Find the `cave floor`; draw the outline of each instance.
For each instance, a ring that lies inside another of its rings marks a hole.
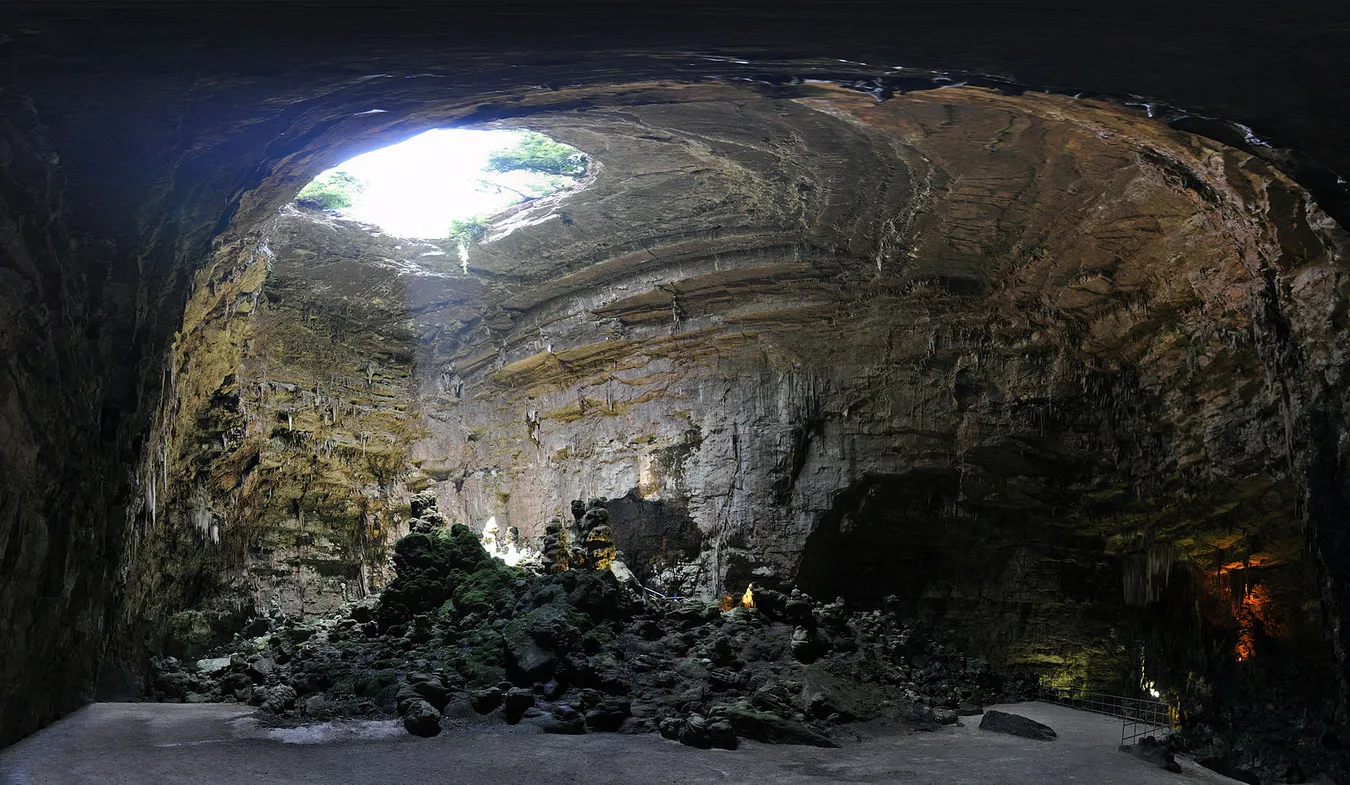
[[[867,735],[838,749],[776,746],[747,742],[738,751],[696,750],[650,735],[593,734],[577,737],[532,734],[502,726],[463,724],[429,740],[410,736],[394,721],[325,724],[282,729],[260,726],[251,709],[230,704],[93,704],[0,753],[0,785],[132,784],[247,783],[384,783],[451,780],[472,783],[699,783],[719,781],[746,783],[995,783],[1039,785],[1062,782],[1151,784],[1235,782],[1181,759],[1182,774],[1171,774],[1116,750],[1120,735],[1120,721],[1050,704],[1027,703],[1001,707],[1051,725],[1060,736],[1053,742],[1039,742],[979,730],[975,721],[929,733]]]

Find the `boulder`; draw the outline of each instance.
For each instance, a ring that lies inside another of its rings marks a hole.
[[[287,685],[280,685],[267,689],[261,707],[263,711],[271,713],[280,714],[295,705],[297,694],[293,688]]]
[[[360,624],[365,624],[374,620],[378,602],[372,598],[365,598],[352,606],[349,612],[349,617]]]
[[[557,667],[559,653],[580,649],[581,634],[569,617],[566,605],[550,604],[513,618],[502,631],[506,649],[508,673],[516,683],[546,682],[551,679]]]
[[[984,713],[979,727],[983,730],[994,731],[1036,740],[1051,741],[1058,737],[1055,731],[1047,726],[1023,716],[995,710],[991,710]]]
[[[623,724],[626,719],[624,712],[605,707],[601,707],[585,712],[585,722],[588,728],[598,731],[617,731]]]
[[[504,696],[504,711],[506,719],[509,724],[518,724],[527,710],[535,705],[535,697],[533,691],[523,688],[511,688]]]
[[[658,725],[658,730],[663,737],[669,740],[678,741],[680,732],[683,729],[684,721],[675,717],[666,717],[661,719]]]
[[[478,714],[488,714],[502,704],[505,694],[500,688],[495,687],[475,692],[470,698],[470,704]]]
[[[260,682],[264,681],[272,674],[276,667],[276,663],[270,658],[263,657],[251,662],[248,666],[248,673],[254,680]]]
[[[708,732],[708,720],[700,715],[690,715],[684,722],[678,733],[678,741],[685,745],[703,749],[712,748],[711,738]]]
[[[581,735],[585,733],[584,718],[574,713],[562,712],[556,712],[528,718],[524,721],[547,733],[567,735]]]
[[[838,747],[836,743],[813,728],[801,722],[756,709],[746,701],[717,706],[711,713],[712,719],[728,721],[737,736],[769,743],[800,744],[821,747]]]
[[[202,673],[210,675],[215,675],[227,669],[231,664],[231,657],[219,657],[217,658],[202,659],[197,661],[198,670]]]
[[[439,711],[443,711],[449,700],[449,690],[439,677],[422,673],[410,673],[407,677],[407,683],[412,689],[414,693],[431,704]]]
[[[306,717],[315,718],[325,718],[332,713],[325,696],[322,693],[310,695],[299,702],[300,709]]]
[[[735,750],[738,746],[738,741],[732,724],[723,718],[709,723],[707,729],[712,747],[722,749]]]
[[[441,730],[440,723],[441,715],[431,704],[423,700],[417,700],[412,703],[403,719],[405,729],[411,734],[426,737],[432,737],[438,735]]]

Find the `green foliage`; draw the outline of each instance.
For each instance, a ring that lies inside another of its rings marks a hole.
[[[453,596],[453,601],[456,609],[462,617],[472,613],[484,615],[501,613],[515,604],[517,597],[517,581],[524,581],[525,572],[501,565],[490,568],[481,568],[474,572],[458,586]]]
[[[354,203],[354,196],[364,190],[365,184],[360,179],[349,173],[341,171],[336,171],[320,176],[303,188],[297,196],[296,203],[303,207],[314,209],[332,210],[349,207]]]
[[[483,172],[487,173],[523,175],[516,177],[481,178],[476,182],[480,192],[511,193],[520,201],[527,201],[550,195],[563,189],[586,174],[590,160],[586,154],[568,145],[555,141],[540,133],[529,131],[521,134],[513,145],[491,152]],[[461,259],[467,259],[468,247],[477,242],[486,234],[490,216],[476,215],[470,217],[452,220],[448,228],[448,238],[459,241]]]
[[[454,219],[449,222],[448,238],[457,239],[462,243],[474,242],[482,237],[487,231],[487,220],[485,216],[477,215],[461,219]]]
[[[526,171],[546,175],[579,178],[585,174],[589,161],[588,156],[571,146],[555,141],[540,133],[530,131],[525,133],[514,146],[498,150],[490,154],[486,170],[496,172]]]

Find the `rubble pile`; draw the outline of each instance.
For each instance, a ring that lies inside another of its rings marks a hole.
[[[855,610],[838,601],[823,604],[797,590],[786,593],[751,586],[738,601],[711,602],[644,596],[617,558],[602,501],[573,505],[574,524],[549,523],[540,570],[509,566],[488,554],[474,530],[446,523],[430,499],[418,498],[414,530],[394,545],[395,580],[381,593],[328,618],[303,620],[277,614],[254,622],[218,655],[189,663],[166,657],[153,659],[147,690],[152,698],[165,701],[246,703],[281,718],[309,721],[349,717],[399,716],[410,734],[438,735],[444,718],[530,724],[548,733],[653,732],[695,747],[735,748],[740,739],[834,747],[847,723],[872,722],[921,731],[956,722],[959,714],[976,714],[997,695],[999,684],[983,658],[966,658],[900,618],[894,599],[878,610]]]

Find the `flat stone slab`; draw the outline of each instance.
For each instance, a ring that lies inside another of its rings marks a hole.
[[[1020,715],[996,710],[990,710],[985,712],[979,726],[983,730],[999,732],[1036,740],[1051,741],[1057,738],[1056,732],[1048,726]]]

